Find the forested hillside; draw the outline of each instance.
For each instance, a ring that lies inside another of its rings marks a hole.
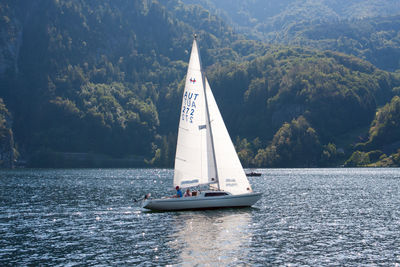
[[[188,3],[198,3],[225,18],[237,31],[241,32],[250,38],[264,40],[269,43],[306,47],[310,47],[323,50],[331,50],[353,55],[366,60],[383,69],[393,71],[400,68],[400,39],[399,35],[400,23],[400,2],[395,0],[373,1],[346,1],[342,0],[336,1],[321,0],[311,1],[288,0],[284,1],[264,1],[260,0],[250,1],[200,0],[202,1],[182,0]]]
[[[298,23],[289,19],[291,12],[302,12],[299,3],[288,9],[289,0],[271,5],[272,30],[287,29],[289,39],[278,39],[287,46],[276,46],[248,39],[243,35],[237,34],[229,24],[228,15],[209,10],[211,1],[202,1],[209,6],[190,5],[180,1],[122,0],[90,1],[78,0],[5,0],[0,3],[0,99],[0,126],[2,151],[8,151],[10,166],[20,153],[20,159],[28,161],[28,166],[39,167],[172,166],[183,83],[193,35],[198,34],[203,62],[216,98],[243,163],[247,166],[336,166],[344,163],[357,149],[363,153],[368,153],[369,149],[380,150],[379,146],[360,145],[368,140],[368,127],[377,128],[375,112],[399,93],[399,74],[382,71],[378,67],[391,70],[398,67],[397,53],[398,35],[392,30],[398,23],[398,17],[381,19],[360,20],[355,24],[345,22],[337,25],[332,22]],[[374,1],[355,1],[350,9],[337,9],[344,1],[338,1],[334,6],[329,0],[320,2],[342,16],[361,7],[376,13]],[[298,48],[304,44],[309,47],[336,50],[369,60],[372,64],[355,57],[335,52],[323,52],[307,48]],[[385,11],[387,15],[396,14],[397,2],[386,0],[383,6],[394,5]],[[334,29],[329,36],[319,32],[325,27]],[[396,52],[387,60],[379,55],[389,51]],[[234,0],[227,10],[236,8],[240,3]],[[383,135],[389,128],[381,127]],[[339,32],[348,35],[341,39]],[[345,45],[340,47],[340,40],[344,40]],[[293,31],[292,25],[299,26]]]
[[[249,49],[240,49],[248,45],[246,41],[240,41],[221,20],[200,7],[187,7],[175,2],[169,3],[175,8],[168,10],[156,1],[108,1],[94,2],[67,0],[57,1],[9,1],[1,2],[1,35],[3,63],[1,69],[1,95],[15,116],[14,130],[21,150],[31,157],[39,164],[44,152],[88,152],[106,154],[116,158],[134,154],[152,159],[160,138],[159,133],[176,132],[175,123],[170,127],[171,105],[179,102],[175,97],[178,83],[184,78],[193,32],[200,34],[205,66],[218,61],[235,60],[261,49],[254,46]],[[225,43],[237,45],[237,52],[226,47]],[[160,129],[160,121],[166,122]],[[200,25],[192,22],[201,21]]]
[[[9,112],[4,104],[3,99],[0,98],[0,167],[8,168],[12,167],[17,156],[17,152],[14,148],[14,140],[13,133],[11,128],[12,126],[12,120]]]
[[[391,101],[381,108],[379,108],[369,130],[369,136],[367,141],[362,143],[357,144],[355,148],[356,150],[349,159],[344,163],[348,166],[400,166],[400,107],[400,96],[395,96]]]
[[[254,147],[249,143],[247,148],[242,142],[238,149],[243,161],[254,166],[316,166],[338,164],[325,154],[329,147],[335,147],[344,153],[352,152],[351,144],[356,140],[348,140],[345,134],[356,131],[363,132],[369,125],[374,117],[376,108],[385,103],[397,92],[392,91],[400,84],[399,76],[379,70],[369,63],[347,55],[331,52],[320,52],[295,48],[297,49],[280,49],[253,61],[221,67],[216,66],[210,77],[217,98],[224,99],[220,106],[228,125],[232,125],[231,134],[252,140],[257,139],[257,143],[265,144]]]
[[[396,0],[383,0],[379,1],[369,0],[316,0],[312,1],[294,0],[271,0],[267,1],[261,0],[181,0],[186,3],[200,5],[223,18],[236,29],[254,38],[271,41],[280,37],[283,33],[299,24],[309,24],[315,22],[337,22],[343,20],[355,20],[378,17],[386,17],[400,14],[400,2]]]
[[[400,36],[399,32],[400,28],[400,16],[383,17],[356,20],[335,22],[313,23],[300,23],[289,29],[275,41],[277,42],[293,46],[305,46],[315,48],[322,50],[330,50],[337,51],[356,56],[366,60],[378,67],[385,70],[394,71],[400,68]]]

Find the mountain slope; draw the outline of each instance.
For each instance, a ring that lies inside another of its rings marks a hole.
[[[169,122],[171,104],[176,105],[176,86],[184,77],[193,32],[197,32],[200,38],[205,66],[214,62],[242,58],[241,52],[252,54],[240,48],[250,42],[241,42],[221,20],[201,8],[186,7],[175,1],[168,2],[175,7],[168,11],[160,2],[143,0],[129,1],[125,0],[90,2],[77,0],[41,1],[29,2],[8,0],[0,4],[2,17],[1,44],[1,55],[5,60],[0,69],[1,95],[15,116],[14,130],[21,147],[29,154],[39,151],[89,152],[106,154],[111,156],[140,155],[152,158],[159,131],[166,134],[177,129]],[[226,47],[224,43],[236,43],[238,53]],[[166,123],[160,128],[160,120]]]
[[[14,140],[12,129],[12,120],[9,112],[4,104],[3,99],[0,98],[0,167],[8,168],[12,168],[17,157],[17,153],[15,149]]]
[[[369,61],[378,67],[386,70],[393,71],[400,68],[399,62],[400,52],[399,30],[400,26],[400,2],[392,0],[378,1],[344,1],[340,0],[332,1],[321,0],[309,1],[288,0],[284,1],[249,1],[226,1],[204,0],[200,1],[184,0],[184,2],[193,4],[198,3],[225,18],[238,31],[251,38],[263,40],[269,43],[306,47],[306,46],[323,50],[332,50],[356,56]]]
[[[209,78],[217,99],[224,99],[220,105],[222,112],[227,124],[231,126],[230,133],[234,136],[240,136],[249,139],[259,138],[265,147],[272,139],[272,145],[276,147],[278,143],[286,144],[293,143],[286,148],[285,155],[277,153],[271,156],[282,160],[258,159],[253,163],[257,166],[317,166],[324,163],[320,158],[324,150],[323,146],[346,143],[346,147],[339,147],[347,153],[351,152],[351,143],[357,140],[346,140],[345,134],[357,129],[367,128],[374,116],[376,108],[389,100],[394,93],[393,89],[399,85],[400,81],[398,76],[379,70],[369,63],[343,54],[328,52],[319,52],[311,50],[296,48],[297,49],[281,49],[253,61],[219,68],[212,72]],[[293,159],[288,157],[301,142],[301,138],[297,140],[289,138],[294,130],[308,131],[309,127],[318,151],[307,159],[307,155],[313,151],[305,146],[300,157]],[[247,155],[255,157],[258,150],[253,150]],[[303,125],[298,127],[294,125]]]
[[[67,162],[69,157],[84,158],[88,161],[77,166],[103,166],[99,164],[91,165],[90,160],[101,162],[110,159],[108,166],[134,166],[124,161],[116,164],[113,159],[135,158],[135,167],[146,162],[158,166],[172,166],[181,96],[193,33],[198,32],[204,66],[229,131],[241,146],[239,153],[246,164],[261,166],[283,166],[281,162],[287,162],[288,166],[312,166],[327,163],[336,150],[344,149],[346,154],[352,152],[350,145],[354,140],[342,137],[355,129],[361,133],[371,124],[377,107],[386,104],[395,94],[394,88],[399,87],[399,78],[394,74],[382,71],[372,65],[357,58],[337,53],[286,47],[273,47],[236,35],[222,19],[198,5],[185,5],[181,1],[119,0],[94,1],[74,0],[35,1],[5,0],[0,3],[0,59],[0,95],[13,117],[12,132],[23,158],[27,158],[35,166],[76,166]],[[305,153],[304,160],[287,156],[291,154]],[[307,144],[313,145],[315,151],[307,156]],[[279,140],[292,141],[289,145]],[[270,156],[287,160],[277,160]],[[305,137],[309,142],[302,142]]]
[[[341,0],[315,0],[311,1],[293,0],[271,0],[269,1],[257,0],[181,0],[185,3],[190,4],[198,4],[222,17],[238,30],[259,39],[271,40],[280,33],[291,27],[300,23],[323,22],[332,22],[342,20],[348,20],[392,16],[400,13],[400,3],[395,0],[384,0],[380,1],[366,0],[355,0],[351,1]]]

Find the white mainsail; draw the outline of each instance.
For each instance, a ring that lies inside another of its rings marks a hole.
[[[195,39],[193,43],[188,69],[183,97],[178,133],[177,148],[175,160],[174,182],[174,186],[187,187],[213,183],[217,185],[219,190],[227,191],[234,195],[252,192],[251,188],[235,150],[207,80],[202,71],[199,50]]]
[[[201,68],[201,62],[198,48],[196,40],[194,40],[191,53],[183,96],[178,133],[177,147],[175,159],[174,182],[174,186],[188,187],[211,183],[216,176],[213,161],[213,156],[210,150],[210,142],[208,120],[206,113],[205,101],[204,80]]]

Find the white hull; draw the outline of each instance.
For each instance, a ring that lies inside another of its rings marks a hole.
[[[156,211],[163,211],[184,210],[205,209],[243,207],[249,207],[256,203],[260,199],[262,195],[261,193],[248,193],[244,194],[206,197],[202,193],[200,196],[188,197],[176,198],[154,199],[149,199],[144,201],[142,207],[148,209]]]

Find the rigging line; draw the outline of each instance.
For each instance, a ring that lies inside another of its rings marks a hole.
[[[197,44],[197,40],[195,38],[195,40],[198,56],[200,63],[200,70],[202,78],[203,84],[203,88],[205,99],[206,112],[207,118],[207,122],[209,126],[210,135],[212,151],[215,173],[216,177],[215,177],[218,188],[219,191],[220,189],[220,185],[218,173],[217,163],[215,154],[215,150],[213,134],[210,120],[210,116],[208,104],[206,89],[206,82],[207,80],[204,73],[203,73],[201,61],[200,52]]]

